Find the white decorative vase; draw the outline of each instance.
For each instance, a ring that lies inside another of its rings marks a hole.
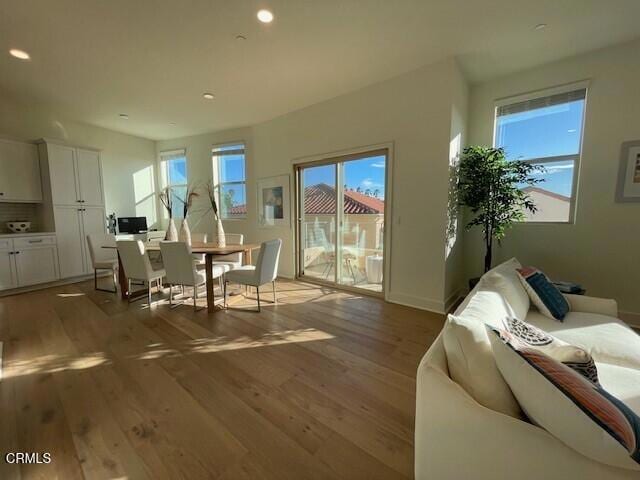
[[[165,240],[168,241],[176,241],[178,240],[178,236],[177,231],[174,220],[175,219],[171,218],[170,217],[169,222],[167,229]]]
[[[182,242],[186,243],[187,245],[191,245],[191,234],[188,223],[187,218],[183,219],[180,231],[179,240]]]
[[[226,239],[223,224],[220,218],[217,219],[216,237],[216,241],[218,246],[221,247],[225,247],[226,245]]]

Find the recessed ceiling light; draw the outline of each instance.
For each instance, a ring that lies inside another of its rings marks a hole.
[[[546,28],[547,26],[547,24],[543,23],[539,23],[541,24],[537,24],[534,28],[534,30],[542,30]]]
[[[28,60],[30,59],[30,55],[26,52],[22,50],[18,49],[10,49],[9,52],[13,57],[23,60]]]
[[[274,17],[273,13],[270,11],[266,9],[262,9],[257,12],[257,17],[260,22],[265,23],[270,23],[273,21]]]
[[[215,97],[215,95],[211,93],[204,93],[203,96],[205,99],[210,100],[214,99]]]
[[[176,123],[174,122],[170,122],[169,125],[172,126],[176,126]]]
[[[235,36],[236,40],[240,40],[242,41],[247,39],[246,36],[242,35],[243,34],[239,34]]]
[[[119,116],[121,119],[128,120],[129,118],[128,114],[122,113],[120,114],[119,115]]]

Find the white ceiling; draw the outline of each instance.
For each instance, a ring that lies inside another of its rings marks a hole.
[[[474,82],[637,37],[640,0],[181,0],[1,0],[0,5],[0,90],[23,102],[45,105],[62,117],[153,139],[162,139],[257,123],[454,55],[458,57],[468,79]],[[275,13],[275,21],[268,26],[256,22],[256,11],[266,6]],[[8,48],[22,48],[31,54],[32,60],[24,63],[7,55]],[[202,99],[203,91],[217,94],[213,102]],[[549,24],[543,31],[533,30],[538,23]],[[119,119],[119,113],[128,113],[130,120]],[[235,38],[239,33],[247,37],[243,42]]]

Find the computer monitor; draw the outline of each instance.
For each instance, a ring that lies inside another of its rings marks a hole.
[[[147,226],[146,217],[118,217],[118,227],[119,233],[124,234],[136,234],[145,232],[148,230]]]

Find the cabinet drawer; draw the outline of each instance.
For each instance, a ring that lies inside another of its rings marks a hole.
[[[0,250],[3,249],[12,249],[13,247],[13,240],[8,238],[2,239],[0,237]]]
[[[50,245],[56,245],[56,237],[52,236],[43,236],[41,237],[26,237],[18,238],[14,239],[14,247],[17,251],[17,249]]]

